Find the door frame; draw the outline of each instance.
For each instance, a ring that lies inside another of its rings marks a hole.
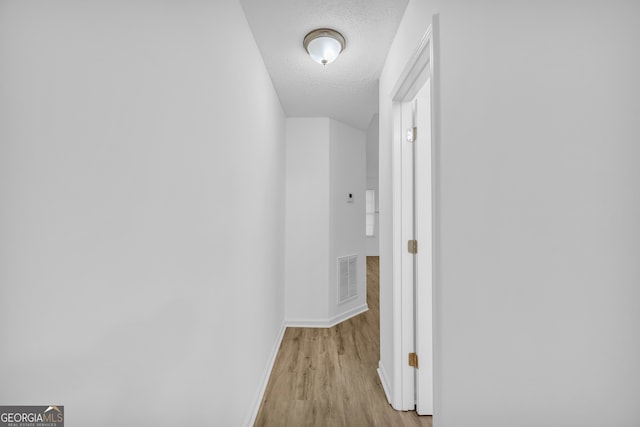
[[[403,190],[402,185],[402,143],[405,133],[402,127],[402,105],[413,100],[426,83],[430,85],[431,113],[431,145],[436,146],[436,116],[437,110],[434,65],[434,28],[437,24],[435,18],[421,39],[417,48],[406,64],[390,95],[393,107],[393,118],[392,169],[391,174],[392,184],[393,282],[393,312],[392,319],[394,363],[393,370],[393,399],[392,406],[398,410],[414,410],[416,405],[415,368],[408,366],[408,353],[415,351],[415,302],[413,285],[409,285],[408,275],[413,276],[414,271],[408,271],[403,264],[403,253],[407,251],[407,243],[403,238],[403,218],[407,218],[402,205]],[[429,245],[421,242],[419,251],[426,252],[433,258],[435,245]],[[432,213],[431,228],[435,219],[433,214],[435,210],[432,196],[431,209]],[[434,275],[431,271],[431,285],[435,288]],[[426,359],[421,365],[430,364]]]

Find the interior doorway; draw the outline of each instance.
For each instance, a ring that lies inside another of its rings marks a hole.
[[[433,399],[433,248],[432,121],[433,44],[431,26],[424,36],[416,52],[407,64],[392,93],[393,107],[393,158],[392,162],[393,202],[393,263],[394,279],[393,286],[394,306],[393,325],[394,335],[395,371],[399,376],[394,394],[399,397],[394,407],[401,410],[415,410],[422,415],[433,415],[434,404]]]

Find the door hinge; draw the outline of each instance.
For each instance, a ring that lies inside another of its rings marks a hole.
[[[410,142],[415,142],[417,139],[417,127],[412,127],[407,130],[407,141]]]
[[[408,362],[409,366],[416,368],[418,368],[418,357],[416,353],[409,353]]]
[[[417,240],[409,240],[408,243],[408,252],[412,254],[417,254],[418,250],[418,247]]]

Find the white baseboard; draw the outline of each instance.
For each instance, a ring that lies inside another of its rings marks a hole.
[[[252,411],[248,419],[244,424],[247,427],[252,427],[254,424],[259,411],[260,407],[276,359],[277,354],[281,344],[287,327],[284,321],[275,341],[266,367],[262,379],[258,394],[255,399]]]
[[[359,306],[355,307],[340,314],[333,316],[329,321],[329,326],[327,327],[332,327],[351,318],[368,311],[368,306],[366,303]]]
[[[392,397],[390,391],[390,386],[388,381],[388,377],[384,368],[382,361],[379,361],[379,366],[377,370],[378,375],[379,377],[387,399],[390,405],[392,402]]]
[[[333,317],[324,319],[286,319],[285,323],[287,327],[323,328],[330,328],[355,316],[367,311],[369,306],[366,303],[359,306],[355,307]]]
[[[329,327],[328,324],[328,319],[288,319],[284,322],[286,322],[287,327],[314,328],[325,328]]]

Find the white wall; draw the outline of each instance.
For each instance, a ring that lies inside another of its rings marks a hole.
[[[328,118],[287,118],[286,232],[286,317],[288,324],[299,326],[328,326],[340,320],[353,310],[366,304],[365,275],[364,195],[365,189],[365,137],[364,132]],[[337,304],[337,257],[355,254],[359,256],[357,271],[359,297],[344,304]],[[347,203],[346,196],[349,191],[355,194],[354,203]]]
[[[0,2],[0,342],[0,400],[5,404],[57,403],[66,405],[68,421],[73,425],[112,426],[114,412],[122,425],[241,425],[250,415],[273,346],[284,319],[284,115],[239,4],[235,1],[180,1],[91,2],[59,0],[54,2]]]
[[[327,259],[330,249],[330,130],[328,118],[286,118],[286,282],[285,303],[286,316],[289,321],[327,320],[329,311],[328,285],[330,281],[329,267]]]
[[[435,426],[635,426],[639,425],[640,361],[640,263],[640,190],[640,143],[640,82],[637,78],[640,44],[639,3],[622,1],[554,2],[432,2],[415,0],[410,2],[381,79],[381,216],[390,207],[390,103],[385,99],[435,11],[440,14],[441,140],[436,149],[436,199]],[[381,241],[381,361],[390,361],[390,267],[390,217],[382,218]]]
[[[329,256],[329,313],[332,318],[366,304],[365,206],[366,168],[366,144],[364,132],[332,119],[330,125],[331,154],[330,177],[331,197],[331,229],[330,233],[331,241]],[[356,271],[357,283],[357,298],[338,305],[338,279],[337,258],[356,254],[358,258]],[[347,203],[347,193],[354,194],[353,202]]]
[[[375,190],[376,194],[376,211],[379,211],[379,151],[379,116],[377,113],[372,119],[366,133],[366,151],[367,189]],[[374,230],[374,236],[366,238],[366,252],[367,256],[379,256],[380,251],[379,244],[379,215],[376,213],[376,220]]]

